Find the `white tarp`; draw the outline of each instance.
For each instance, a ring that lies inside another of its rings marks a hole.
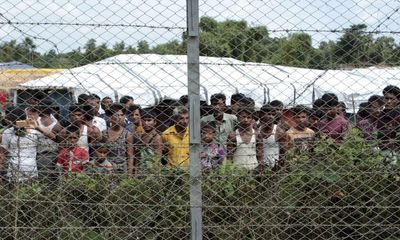
[[[327,92],[333,92],[350,108],[357,107],[360,102],[365,101],[373,94],[381,94],[383,88],[389,84],[400,85],[400,68],[375,68],[355,69],[350,71],[342,70],[320,70],[290,67],[256,63],[247,63],[229,58],[200,57],[200,68],[201,84],[200,88],[201,98],[208,101],[211,94],[223,92],[229,98],[233,93],[240,92],[254,99],[259,107],[266,102],[277,99],[283,101],[286,105],[301,104],[311,105],[312,101]],[[71,69],[19,85],[20,88],[69,88],[73,90],[76,96],[82,93],[95,93],[102,97],[109,96],[113,98],[129,95],[135,99],[135,103],[146,106],[154,104],[163,99],[168,98],[178,99],[182,95],[187,94],[187,59],[185,55],[126,54],[116,56],[91,64]]]

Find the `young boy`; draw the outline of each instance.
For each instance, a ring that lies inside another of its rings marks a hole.
[[[253,120],[254,110],[247,108],[240,108],[238,111],[238,129],[234,132],[230,133],[228,137],[227,152],[227,159],[237,166],[250,170],[254,170],[259,167],[260,171],[264,166],[264,157],[263,140],[261,135],[253,129]]]
[[[87,150],[77,145],[78,141],[80,137],[80,128],[71,124],[70,126],[66,128],[66,145],[60,151],[57,158],[57,166],[63,168],[63,172],[74,172],[72,173],[82,172],[85,170],[85,166],[89,161],[89,156]]]
[[[106,142],[104,141],[100,141],[92,146],[94,151],[93,154],[94,157],[91,168],[91,171],[95,173],[111,173],[113,169],[113,167],[110,161],[108,161],[108,156],[109,150]]]
[[[139,174],[157,173],[161,166],[160,159],[162,155],[163,148],[163,144],[161,136],[156,129],[157,122],[155,114],[152,110],[142,110],[140,114],[142,115],[141,119],[144,132],[141,136],[140,143],[138,147],[139,156],[137,167]]]
[[[300,105],[293,107],[292,110],[293,118],[294,118],[296,125],[292,127],[286,132],[288,140],[288,146],[296,146],[301,147],[304,149],[308,149],[308,147],[309,143],[313,140],[315,133],[313,130],[307,127],[309,124],[308,120],[309,120],[310,111],[307,107]]]
[[[216,130],[216,126],[215,122],[203,122],[201,125],[201,139],[202,143],[201,154],[201,163],[203,170],[211,170],[216,168],[222,164],[225,154],[224,149],[219,147],[215,140]]]

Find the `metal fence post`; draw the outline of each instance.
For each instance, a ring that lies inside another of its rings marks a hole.
[[[189,125],[190,141],[190,196],[191,218],[191,239],[196,240],[202,239],[202,202],[201,179],[200,150],[200,145],[201,141],[200,134],[200,86],[199,63],[199,7],[198,0],[187,0],[187,22],[188,44],[187,48],[188,66],[188,91],[190,111],[190,121]]]

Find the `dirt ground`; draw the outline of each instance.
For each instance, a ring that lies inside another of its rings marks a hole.
[[[6,70],[2,69],[1,71],[0,69],[0,90],[7,91],[10,89],[14,88],[19,84],[21,84],[31,80],[34,80],[40,78],[59,72],[63,70],[64,69],[10,69]]]

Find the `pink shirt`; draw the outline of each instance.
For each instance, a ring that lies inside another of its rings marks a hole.
[[[340,142],[346,134],[349,128],[348,122],[347,121],[344,117],[339,115],[335,118],[331,120],[323,119],[319,122],[319,128],[321,132],[322,133],[328,136],[333,139],[337,142]]]

